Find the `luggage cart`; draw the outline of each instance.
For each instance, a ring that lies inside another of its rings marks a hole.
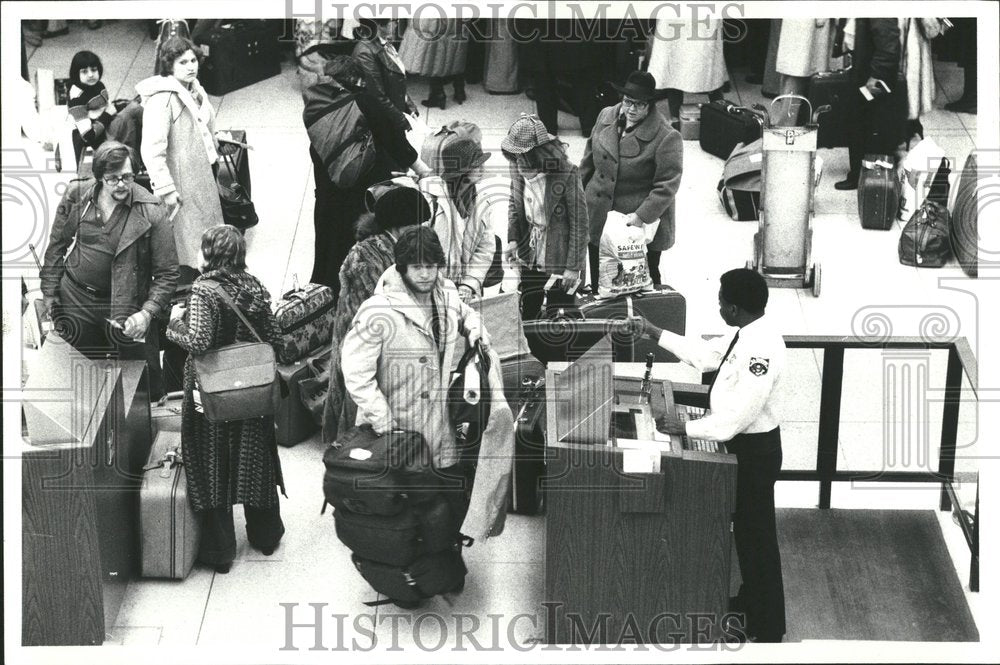
[[[809,123],[805,126],[774,126],[770,120],[763,129],[762,142],[762,181],[759,228],[753,238],[753,258],[747,262],[747,267],[760,273],[770,287],[810,288],[815,297],[820,295],[821,269],[819,264],[811,263],[812,231],[818,127],[817,118],[828,106],[820,107],[814,116],[810,103]],[[797,100],[809,104],[808,99],[797,95],[782,95],[772,100],[771,109],[781,100]]]

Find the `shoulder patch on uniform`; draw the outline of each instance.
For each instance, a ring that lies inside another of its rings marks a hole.
[[[767,373],[769,366],[769,358],[751,357],[749,367],[749,371],[754,375],[759,377],[764,375]]]

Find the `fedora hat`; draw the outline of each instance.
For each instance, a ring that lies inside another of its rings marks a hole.
[[[555,136],[549,133],[537,115],[522,113],[509,129],[508,133],[501,143],[502,150],[511,154],[523,154],[540,145],[556,140]]]
[[[614,83],[610,84],[621,95],[630,97],[635,100],[648,102],[659,100],[662,96],[662,92],[657,90],[654,77],[649,72],[635,71],[628,75],[624,86],[620,86]]]

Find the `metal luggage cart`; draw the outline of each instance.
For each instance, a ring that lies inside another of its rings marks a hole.
[[[753,258],[747,262],[747,267],[760,273],[770,287],[810,288],[815,297],[820,295],[821,269],[819,263],[811,263],[812,235],[818,126],[817,116],[830,108],[826,105],[817,110],[815,116],[810,103],[808,124],[804,126],[775,126],[770,120],[763,129],[762,144],[762,181],[759,228],[753,239]],[[784,100],[797,100],[809,104],[808,99],[797,95],[782,95],[772,100],[771,109],[773,113],[775,103]]]

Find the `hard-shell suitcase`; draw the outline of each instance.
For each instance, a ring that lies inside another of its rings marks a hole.
[[[857,121],[854,111],[859,93],[850,68],[832,71],[819,72],[810,77],[806,95],[814,110],[829,104],[830,110],[819,115],[818,120],[819,127],[816,147],[823,148],[848,147],[850,141],[851,123]]]
[[[301,288],[296,288],[283,295],[275,310],[275,318],[281,337],[279,360],[282,364],[291,364],[326,345],[331,338],[334,318],[336,313],[336,295],[330,287],[319,284],[310,283]]]
[[[736,105],[727,100],[720,100],[702,105],[701,110],[699,140],[700,147],[705,151],[722,159],[727,159],[738,143],[749,144],[761,138],[765,119],[760,113],[752,109]]]
[[[679,110],[679,118],[680,130],[683,140],[699,140],[700,136],[701,110],[702,104],[682,104]]]
[[[281,57],[278,40],[281,26],[275,26],[271,20],[237,19],[222,19],[199,37],[199,43],[205,53],[205,58],[199,78],[206,91],[213,95],[222,95],[279,74],[281,69]]]
[[[275,415],[276,440],[279,445],[291,447],[310,437],[318,428],[309,410],[301,399],[300,382],[313,376],[308,361],[311,359],[307,358],[290,364],[278,365],[278,373],[287,392],[283,390]],[[329,349],[322,349],[317,355],[329,354]]]
[[[659,362],[676,362],[676,358],[651,340],[634,338],[624,325],[619,328],[589,324],[589,320],[625,322],[629,317],[637,314],[645,317],[660,328],[684,335],[686,324],[686,302],[683,296],[667,285],[658,285],[652,290],[606,299],[590,295],[578,298],[575,310],[564,310],[568,318],[561,321],[525,322],[525,335],[535,342],[533,348],[538,359],[545,363],[576,360],[607,334],[611,333],[615,362],[642,361],[649,352]]]
[[[180,432],[182,424],[182,410],[183,390],[166,394],[151,406],[151,416],[154,436],[160,432]]]
[[[184,579],[190,571],[197,555],[200,536],[199,522],[189,503],[181,449],[181,435],[180,431],[162,430],[155,437],[148,462],[145,466],[139,494],[139,523],[141,538],[141,575],[145,577]]]
[[[857,193],[859,215],[862,227],[866,229],[889,230],[897,216],[900,195],[899,184],[894,172],[894,158],[890,155],[865,155],[862,164]]]

